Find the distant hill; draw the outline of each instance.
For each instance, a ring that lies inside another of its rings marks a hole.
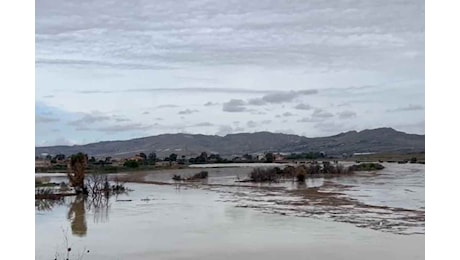
[[[331,154],[374,152],[378,153],[385,152],[421,152],[425,150],[425,136],[397,131],[391,128],[380,128],[371,130],[351,131],[328,137],[309,138],[301,136],[277,133],[265,132],[230,134],[223,137],[211,135],[191,134],[165,134],[122,141],[106,141],[84,145],[35,147],[36,156],[46,152],[53,155],[60,153],[70,155],[79,152],[84,152],[91,156],[101,157],[105,156],[120,157],[127,157],[142,152],[147,154],[154,151],[159,157],[175,153],[181,155],[196,155],[203,151],[217,153],[224,156],[248,153],[277,152],[317,152],[322,151]]]

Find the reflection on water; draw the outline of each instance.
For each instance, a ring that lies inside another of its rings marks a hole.
[[[86,201],[87,203],[87,207],[88,211],[93,213],[93,222],[96,223],[103,223],[108,221],[109,219],[110,197],[110,193],[106,192],[102,193],[100,193],[94,196],[92,196],[88,197]]]
[[[67,219],[71,222],[71,226],[72,234],[82,237],[82,236],[86,236],[87,230],[86,218],[85,201],[85,197],[83,196],[76,196],[73,202],[70,203],[69,209],[67,215]]]
[[[91,196],[78,195],[78,196],[62,198],[57,200],[53,200],[45,199],[35,200],[35,207],[38,212],[52,211],[54,207],[67,205],[68,209],[66,214],[66,218],[70,223],[72,234],[79,237],[84,237],[87,235],[88,227],[86,219],[87,215],[93,215],[93,223],[101,223],[108,222],[109,218],[110,203],[111,193],[106,192]],[[115,195],[116,198],[119,195]]]
[[[54,206],[66,204],[63,198],[61,199],[52,200],[42,199],[36,199],[35,202],[35,206],[36,210],[41,211],[50,211],[52,210]]]

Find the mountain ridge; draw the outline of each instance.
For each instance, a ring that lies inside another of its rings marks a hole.
[[[147,153],[154,152],[161,157],[175,152],[180,155],[195,155],[204,151],[218,153],[222,155],[229,155],[249,153],[276,152],[317,152],[321,151],[331,154],[336,154],[362,152],[402,152],[420,152],[425,150],[425,135],[409,134],[386,127],[373,129],[367,129],[360,131],[349,131],[330,136],[320,137],[308,137],[291,134],[275,133],[265,131],[261,132],[229,134],[225,136],[177,133],[143,137],[125,140],[104,141],[82,145],[64,146],[66,145],[55,146],[35,147],[36,156],[43,153],[54,154],[61,153],[67,155],[83,152],[91,156],[102,156],[125,157],[142,152]]]

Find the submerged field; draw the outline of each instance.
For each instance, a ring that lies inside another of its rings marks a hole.
[[[239,183],[235,181],[248,177],[251,167],[229,168],[206,168],[210,175],[206,180],[195,182],[176,182],[171,179],[173,175],[191,176],[201,170],[194,168],[190,169],[121,174],[117,176],[128,181],[125,185],[133,191],[100,202],[71,196],[56,202],[36,201],[36,259],[54,259],[56,253],[62,256],[66,253],[66,239],[72,247],[70,259],[78,259],[77,255],[86,249],[83,259],[279,259],[283,257],[301,259],[420,259],[424,257],[424,164],[385,164],[385,169],[374,172],[361,172],[348,176],[316,177],[307,179],[305,185],[290,181],[268,184]],[[65,176],[54,176],[53,181],[65,180]]]

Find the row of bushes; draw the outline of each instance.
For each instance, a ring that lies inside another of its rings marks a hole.
[[[249,174],[249,180],[245,181],[256,182],[277,182],[281,179],[296,179],[300,182],[304,182],[307,175],[324,174],[349,174],[354,171],[349,167],[345,167],[341,165],[333,165],[328,162],[324,162],[320,164],[303,165],[296,167],[292,166],[288,166],[283,169],[278,167],[272,168],[256,168],[252,170]]]
[[[378,163],[360,163],[362,164],[353,165],[349,167],[351,170],[356,171],[369,171],[380,170],[384,169],[384,166]]]
[[[192,181],[206,179],[208,176],[208,172],[206,171],[199,171],[201,172],[197,173],[190,177],[185,177],[185,178],[180,175],[174,175],[172,178],[173,180],[178,181]]]
[[[324,174],[350,174],[356,171],[367,171],[380,170],[384,168],[381,164],[375,163],[366,163],[345,167],[339,164],[332,164],[326,161],[320,164],[316,163],[309,165],[301,165],[296,167],[292,166],[288,166],[283,169],[278,167],[272,168],[256,168],[252,170],[249,174],[249,179],[243,181],[256,182],[277,182],[281,179],[295,179],[300,182],[304,182],[307,175]]]

